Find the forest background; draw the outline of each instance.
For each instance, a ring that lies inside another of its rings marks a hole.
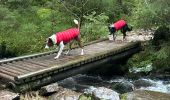
[[[170,20],[170,0],[0,0],[0,58],[7,58],[36,53],[45,51],[44,47],[46,38],[55,33],[69,28],[74,26],[73,19],[79,19],[81,23],[81,32],[82,38],[84,43],[101,38],[107,37],[108,33],[107,26],[112,23],[120,19],[124,19],[135,29],[156,29],[159,27],[166,26],[167,30],[165,33],[169,34]],[[143,66],[150,63],[154,64],[153,60],[160,67],[162,63],[169,66],[170,54],[170,49],[169,43],[170,45],[169,38],[166,42],[162,42],[158,44],[152,46],[152,49],[149,48],[150,52],[145,51],[141,54],[137,55],[129,61],[130,66]],[[166,60],[159,63],[155,60]],[[140,63],[133,63],[137,61]],[[157,54],[153,54],[154,51]],[[142,55],[145,54],[145,56]]]

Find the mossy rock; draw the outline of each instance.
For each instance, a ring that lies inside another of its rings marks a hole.
[[[170,96],[170,94],[163,93],[151,91],[145,90],[138,90],[131,92],[121,95],[121,100],[169,100]]]
[[[97,100],[94,98],[95,97],[90,94],[84,94],[80,95],[78,100]]]
[[[158,46],[164,42],[164,41],[168,41],[170,38],[170,29],[168,27],[164,26],[161,26],[155,31],[153,41],[152,39],[152,44],[156,46]]]

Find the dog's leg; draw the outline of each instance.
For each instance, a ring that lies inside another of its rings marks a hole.
[[[66,55],[70,52],[72,48],[71,48],[73,43],[72,40],[69,44],[68,49],[66,53],[63,53]]]
[[[112,33],[113,37],[113,41],[117,40],[116,39],[115,33]]]
[[[126,37],[127,25],[125,25],[121,30],[121,31],[123,34],[123,41],[126,41],[127,40]]]
[[[126,31],[121,32],[123,33],[123,41],[124,41],[128,40],[126,38]]]
[[[124,32],[123,35],[123,41],[126,41],[127,40],[126,36],[126,32]]]
[[[64,48],[64,44],[62,40],[59,45],[59,49],[58,53],[56,57],[54,57],[54,59],[58,59],[62,52]]]
[[[84,51],[81,41],[80,35],[76,38],[76,42],[77,41],[79,46],[81,49],[81,55],[84,55]]]
[[[115,41],[116,38],[115,35],[116,30],[115,27],[109,27],[110,35],[111,33],[113,37],[113,41]]]

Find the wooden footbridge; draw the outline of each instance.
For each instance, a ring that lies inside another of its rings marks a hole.
[[[42,53],[38,54],[25,56],[14,58],[4,60],[0,60],[0,76],[1,80],[3,79],[13,90],[20,91],[24,91],[28,89],[39,87],[56,81],[79,73],[83,71],[99,65],[110,60],[114,60],[122,58],[133,54],[139,51],[140,49],[140,42],[127,42],[129,43],[123,42],[122,43],[110,42],[109,40],[103,39],[104,40],[100,40],[89,43],[84,46],[84,50],[85,54],[84,56],[79,55],[81,51],[80,48],[75,48],[71,51],[69,55],[62,55],[59,59],[55,60],[54,59],[55,55],[56,57],[56,52],[51,51],[51,52]]]

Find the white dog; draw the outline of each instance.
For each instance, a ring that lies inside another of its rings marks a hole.
[[[59,46],[59,50],[57,56],[53,58],[55,59],[59,58],[59,57],[63,51],[64,47],[64,44],[66,44],[70,42],[70,41],[74,39],[75,40],[77,41],[81,49],[81,55],[84,55],[84,52],[83,47],[81,43],[80,32],[80,28],[79,30],[80,26],[80,23],[76,20],[74,20],[74,22],[77,26],[77,28],[71,28],[61,32],[56,32],[58,33],[54,34],[48,38],[46,44],[45,48],[48,48],[54,45],[58,45]],[[68,51],[66,54],[70,53],[69,52],[69,49]],[[70,44],[70,48],[69,48],[71,51],[71,46]]]

